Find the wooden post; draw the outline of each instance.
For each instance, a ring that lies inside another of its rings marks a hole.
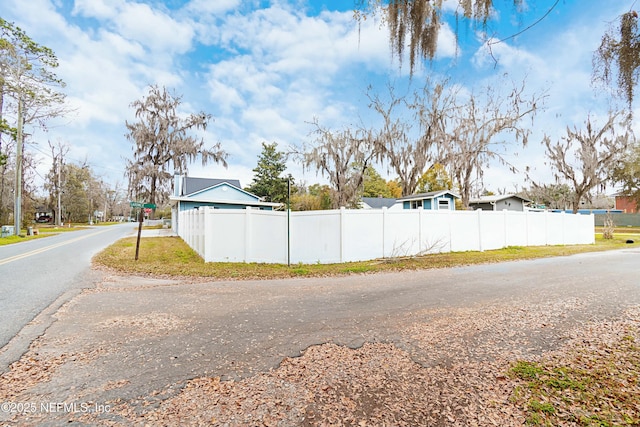
[[[137,262],[139,255],[139,250],[141,234],[142,227],[144,216],[144,209],[140,207],[139,216],[139,224],[137,238],[136,246],[135,259]]]

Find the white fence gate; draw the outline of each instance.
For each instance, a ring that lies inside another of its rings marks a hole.
[[[430,253],[464,251],[481,251],[513,246],[532,246],[594,243],[594,216],[547,212],[479,211],[379,210],[341,210],[290,212],[289,227],[286,212],[266,211],[251,209],[241,210],[202,208],[179,212],[178,233],[206,262],[239,262],[286,263],[289,251],[291,263],[337,263]]]

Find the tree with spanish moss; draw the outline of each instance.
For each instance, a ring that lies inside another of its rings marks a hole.
[[[372,16],[380,15],[389,28],[389,40],[393,55],[402,63],[403,57],[406,52],[409,58],[410,73],[413,74],[418,61],[432,60],[436,53],[439,32],[442,26],[445,0],[356,0],[355,11],[355,19],[360,21]],[[484,27],[494,12],[494,6],[495,0],[456,0],[457,6],[455,10],[456,19],[465,18]],[[517,10],[522,10],[523,0],[512,0]],[[551,8],[558,4],[557,0]],[[408,52],[404,51],[407,44]]]
[[[485,87],[481,93],[473,92],[465,98],[461,96],[457,101],[456,112],[448,117],[447,130],[447,142],[441,145],[441,163],[446,167],[454,183],[459,186],[462,205],[467,209],[474,188],[481,187],[484,171],[490,163],[496,162],[506,167],[513,172],[517,172],[516,168],[507,160],[505,148],[513,143],[525,146],[531,133],[530,126],[525,126],[523,122],[527,118],[532,120],[542,103],[541,96],[525,94],[525,86],[524,81],[520,86],[514,85],[510,91],[505,93],[492,86]]]
[[[146,201],[153,204],[162,204],[168,200],[173,173],[187,173],[189,163],[200,157],[204,166],[210,161],[227,166],[226,161],[227,154],[222,150],[220,142],[206,148],[203,137],[194,135],[196,131],[205,130],[212,115],[202,112],[185,115],[179,111],[182,101],[180,96],[169,93],[165,87],[161,88],[156,85],[148,87],[148,94],[141,99],[134,101],[131,105],[135,110],[136,122],[126,122],[127,131],[126,138],[133,143],[133,159],[127,162],[126,173],[129,179],[129,194],[133,199]]]
[[[603,36],[600,45],[593,55],[593,70],[592,81],[597,84],[602,84],[607,87],[611,87],[615,94],[622,97],[630,108],[635,95],[635,90],[640,72],[640,34],[638,24],[638,13],[632,10],[621,15],[615,23],[610,26]]]
[[[413,194],[423,173],[434,164],[445,138],[445,125],[447,115],[453,114],[455,94],[449,87],[447,81],[433,81],[429,79],[423,87],[408,95],[397,95],[394,86],[388,85],[388,95],[383,96],[369,93],[370,107],[379,114],[382,120],[382,126],[375,139],[377,160],[382,163],[386,162],[397,175],[402,188],[402,195],[407,196]]]
[[[546,148],[546,156],[558,182],[567,182],[572,188],[573,192],[572,207],[575,214],[578,210],[581,202],[592,190],[605,185],[612,177],[612,170],[620,161],[630,143],[635,139],[630,127],[629,116],[622,112],[612,112],[605,123],[599,128],[592,123],[591,117],[587,118],[584,129],[566,127],[566,135],[554,143],[547,135],[543,141]]]
[[[376,155],[373,132],[368,129],[356,129],[346,128],[336,131],[325,128],[314,120],[316,140],[301,154],[305,168],[309,169],[313,168],[329,179],[332,191],[331,197],[333,208],[348,207],[357,207],[358,198],[362,192],[365,176],[365,172],[371,165]]]

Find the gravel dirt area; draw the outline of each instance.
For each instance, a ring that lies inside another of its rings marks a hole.
[[[367,330],[360,342],[338,339],[352,327],[338,318],[330,327],[334,340],[319,334],[300,342],[301,352],[277,349],[278,337],[261,330],[262,341],[274,340],[271,347],[261,347],[264,360],[255,355],[242,355],[240,350],[228,350],[231,343],[210,337],[219,351],[229,351],[229,361],[217,362],[213,351],[195,345],[193,340],[221,322],[213,302],[218,300],[221,307],[246,290],[218,284],[185,284],[140,278],[111,277],[98,289],[86,291],[61,309],[53,326],[33,343],[29,351],[0,377],[0,426],[61,425],[160,426],[326,426],[515,426],[527,423],[525,382],[510,372],[519,360],[570,365],[576,363],[575,354],[615,354],[617,341],[640,343],[640,309],[636,294],[620,305],[629,290],[621,284],[600,294],[579,289],[549,298],[527,294],[455,304],[421,307],[417,304],[395,316],[382,313],[367,321],[357,319],[358,331]],[[257,288],[253,299],[241,303],[247,312],[257,311],[256,304],[269,300]],[[163,359],[150,349],[164,346],[173,349],[184,347],[185,353],[162,351]],[[637,386],[637,366],[631,366],[627,386]],[[281,294],[270,297],[275,307],[288,307]],[[619,309],[604,309],[603,295],[609,295]],[[230,309],[229,316],[242,325],[249,321]],[[159,293],[169,302],[164,307],[151,297]],[[317,291],[319,296],[335,291],[328,284]],[[583,425],[568,416],[562,425]],[[302,280],[291,284],[311,293]],[[202,305],[188,303],[193,294]],[[630,416],[640,418],[640,406]],[[233,359],[243,368],[232,368]],[[352,285],[357,294],[360,283]],[[318,322],[311,328],[323,329]],[[283,335],[295,338],[288,330]]]

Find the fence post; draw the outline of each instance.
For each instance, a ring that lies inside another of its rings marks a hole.
[[[562,245],[566,245],[566,233],[565,231],[567,214],[563,210],[562,215],[561,225],[562,229]],[[573,214],[576,215],[580,215],[578,214]]]
[[[423,226],[423,216],[424,208],[422,205],[417,211],[419,219],[418,242],[418,254],[421,254],[423,249],[422,248],[423,242],[422,244]]]
[[[482,226],[481,215],[482,217],[482,209],[477,209],[477,222],[478,226],[479,240],[478,244],[479,246],[478,250],[482,252],[483,251],[482,240],[483,235]]]
[[[545,246],[548,246],[549,244],[549,230],[548,223],[549,215],[549,211],[545,211],[544,229],[545,237]]]
[[[504,245],[503,245],[505,248],[509,246],[509,238],[508,240],[509,234],[509,228],[508,223],[509,225],[508,218],[509,212],[507,209],[503,209],[504,233]]]
[[[345,232],[345,219],[346,211],[345,207],[340,207],[340,228],[339,232],[340,236],[340,262],[342,263],[344,262],[344,258]]]
[[[252,238],[251,234],[252,230],[251,217],[251,207],[247,206],[245,209],[245,234],[244,257],[244,262],[247,263],[249,262],[249,255],[251,251],[251,242]]]
[[[385,258],[385,248],[386,228],[386,223],[387,209],[388,209],[385,205],[382,209],[382,245],[381,243],[382,249],[382,258]]]
[[[203,252],[202,256],[205,262],[209,262],[213,260],[210,259],[210,254],[212,254],[212,246],[213,242],[212,240],[214,237],[210,225],[214,209],[213,207],[203,207],[204,211],[203,210],[204,222],[203,226],[204,232]]]
[[[532,212],[533,211],[525,211],[526,216],[525,217],[525,242],[527,247],[530,245],[529,240],[529,219]]]

